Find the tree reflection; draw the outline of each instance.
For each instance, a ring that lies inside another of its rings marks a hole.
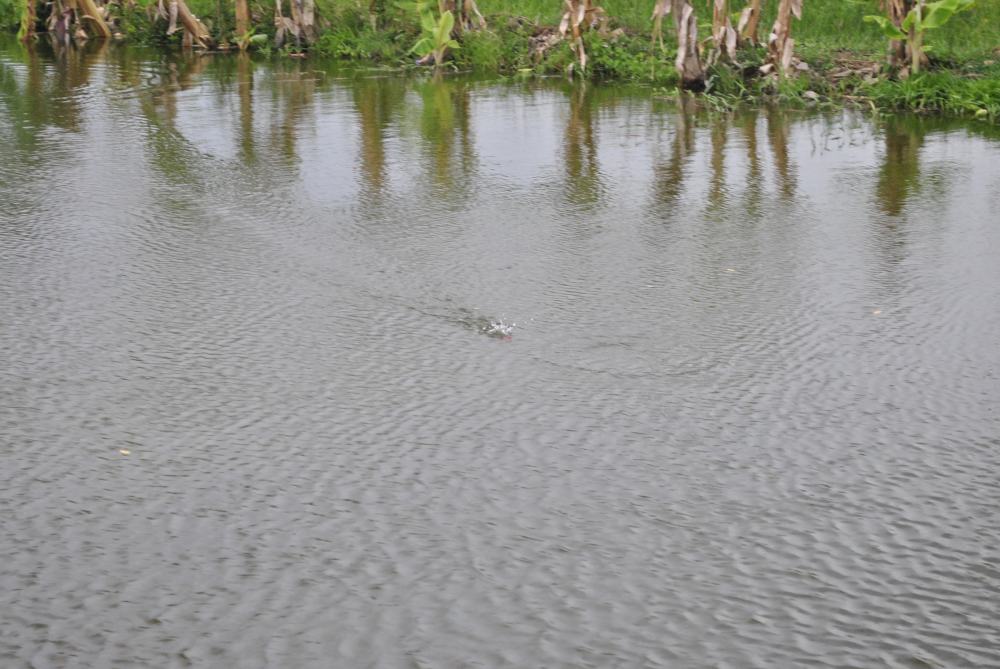
[[[254,106],[253,102],[254,88],[253,64],[248,54],[242,52],[236,56],[236,80],[239,115],[239,143],[241,158],[251,164],[256,162],[256,152],[253,127],[254,121]]]
[[[359,125],[360,141],[360,153],[359,158],[362,183],[366,199],[378,199],[384,194],[387,178],[385,134],[394,116],[405,99],[405,89],[399,82],[380,77],[359,79],[352,83],[351,92]]]
[[[83,127],[84,115],[81,110],[80,92],[90,85],[94,64],[103,60],[109,46],[102,40],[76,47],[68,47],[50,39],[51,43],[33,42],[19,46],[26,72],[25,86],[22,90],[11,73],[5,72],[0,87],[5,103],[16,115],[21,117],[29,129],[49,125],[78,133]],[[36,130],[18,134],[18,139],[29,144],[35,143]]]
[[[777,176],[779,190],[785,198],[793,198],[796,190],[796,177],[794,168],[789,160],[789,136],[790,126],[787,116],[777,108],[769,107],[766,114],[768,139],[770,144]]]
[[[707,210],[710,215],[720,213],[725,209],[726,191],[725,155],[728,133],[728,118],[719,114],[711,123],[710,142],[711,151],[710,168],[711,172],[707,197]]]
[[[743,138],[746,150],[748,168],[745,203],[746,214],[751,218],[755,218],[759,215],[763,192],[763,176],[759,152],[757,130],[759,115],[755,109],[741,114],[738,127]]]
[[[566,173],[566,192],[568,201],[573,204],[591,206],[599,201],[602,188],[594,123],[594,110],[595,104],[594,87],[582,84],[573,88],[569,96],[569,112],[563,145],[564,152],[563,161]]]
[[[475,166],[475,151],[471,134],[470,111],[470,92],[468,83],[436,77],[418,88],[423,102],[419,128],[425,152],[429,154],[433,183],[444,191],[464,191],[470,175]],[[457,166],[453,163],[457,157]]]
[[[920,172],[919,155],[924,139],[923,133],[911,124],[898,121],[890,121],[885,127],[884,133],[885,141],[885,154],[876,187],[876,193],[880,206],[885,213],[891,216],[898,216],[902,211],[909,196],[920,188],[919,178]]]
[[[197,183],[197,171],[192,163],[199,154],[176,128],[177,114],[177,93],[195,86],[206,65],[207,58],[187,53],[165,61],[161,70],[158,82],[152,88],[140,91],[138,98],[141,110],[146,121],[148,143],[152,164],[166,179],[178,183],[190,184]]]
[[[272,89],[273,108],[275,112],[271,130],[271,146],[290,163],[297,159],[296,143],[304,123],[305,116],[314,110],[314,98],[317,80],[316,75],[301,62],[295,62],[275,71],[276,75]]]
[[[653,165],[654,177],[655,200],[657,204],[671,210],[677,206],[680,195],[683,191],[685,178],[689,169],[688,165],[695,150],[694,126],[695,102],[692,96],[682,93],[678,98],[673,137],[669,158],[665,161],[658,161]]]

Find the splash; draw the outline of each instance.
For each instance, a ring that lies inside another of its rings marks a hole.
[[[491,319],[480,327],[480,331],[488,336],[500,338],[510,341],[512,338],[514,330],[518,325],[513,322],[508,323],[501,319]]]

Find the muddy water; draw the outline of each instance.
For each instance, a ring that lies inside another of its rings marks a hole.
[[[183,58],[123,49],[28,53],[8,43],[0,55],[0,667],[1000,667],[1000,145],[991,126],[770,110],[727,115],[698,112],[640,89],[397,78],[376,72],[339,72],[311,62],[270,64],[223,57]]]

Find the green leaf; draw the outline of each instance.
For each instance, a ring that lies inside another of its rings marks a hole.
[[[451,11],[445,11],[440,17],[437,28],[436,40],[435,40],[438,45],[443,45],[447,43],[454,25],[454,17]]]
[[[926,5],[928,12],[923,21],[924,29],[932,29],[940,27],[947,23],[954,14],[971,8],[973,4],[973,0],[941,0]]]
[[[890,39],[897,40],[906,40],[907,35],[897,27],[886,17],[878,15],[868,15],[864,17],[864,21],[870,23],[876,23],[879,27],[884,35]]]
[[[432,15],[429,12],[421,14],[421,26],[424,32],[429,36],[433,36],[435,33],[436,24]]]
[[[456,40],[452,39],[448,41],[447,46],[452,49],[459,49],[460,45]]]
[[[425,37],[421,39],[411,48],[410,53],[415,53],[422,57],[433,51],[433,46],[431,40]]]

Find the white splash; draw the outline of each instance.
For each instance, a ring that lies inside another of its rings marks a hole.
[[[501,319],[491,319],[487,324],[482,325],[482,332],[490,336],[507,337],[511,337],[517,324],[513,322],[508,323]]]

